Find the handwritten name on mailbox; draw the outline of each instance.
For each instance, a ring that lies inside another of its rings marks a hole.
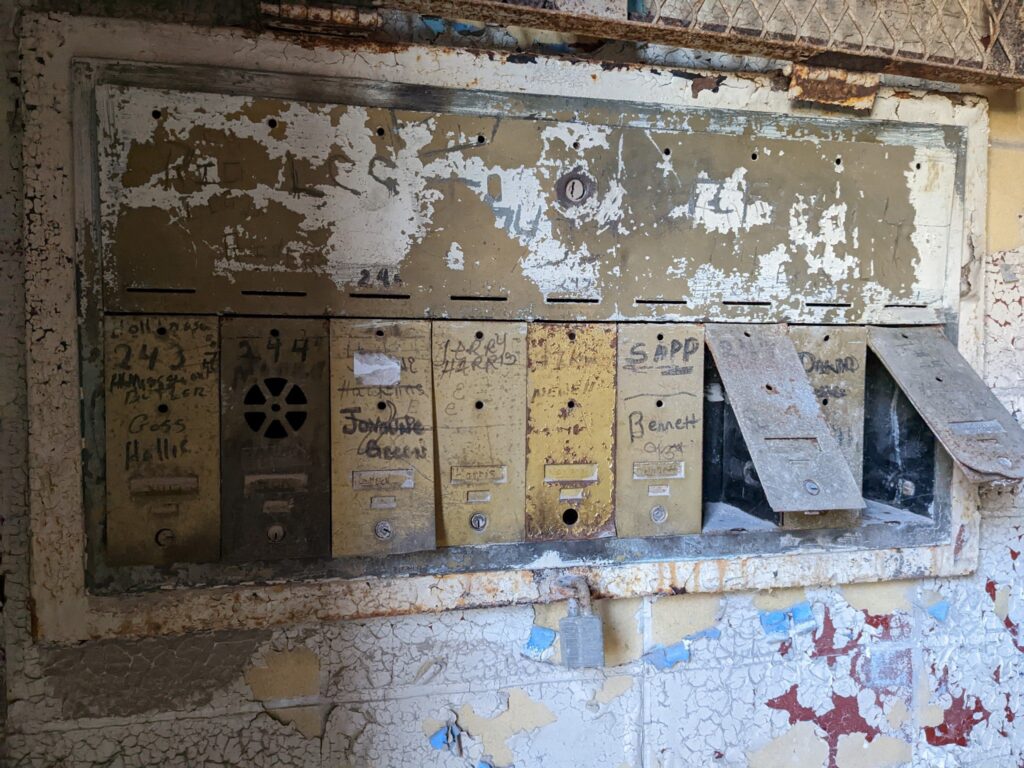
[[[434,450],[430,328],[429,321],[386,321],[334,320],[331,329],[333,523],[332,550],[335,556],[409,552],[435,548]]]
[[[699,533],[701,522],[701,471],[702,467],[704,346],[702,327],[698,325],[620,324],[618,330],[616,529],[620,537]]]
[[[153,316],[109,316],[105,319],[106,441],[106,501],[108,557],[113,564],[160,564],[213,561],[219,557],[219,494],[218,331],[216,318]]]
[[[434,396],[438,419],[438,442],[443,526],[438,536],[441,546],[520,541],[524,534],[526,399],[526,323],[470,321],[433,323]]]
[[[527,443],[527,538],[532,540],[583,539],[615,535],[613,510],[616,343],[615,325],[591,325],[535,323],[529,325],[527,390],[528,414]]]

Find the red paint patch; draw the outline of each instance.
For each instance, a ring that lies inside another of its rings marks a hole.
[[[961,554],[966,543],[967,535],[965,527],[961,525],[958,530],[954,546],[954,557],[958,558]]]
[[[785,657],[789,654],[792,649],[792,638],[787,639],[780,643],[778,650],[781,656]]]
[[[831,617],[829,609],[826,606],[821,629],[815,633],[813,640],[814,646],[811,656],[815,658],[825,657],[829,666],[833,666],[836,656],[847,654],[856,648],[863,633],[859,633],[843,646],[836,646],[835,641],[836,629]]]
[[[909,615],[903,612],[888,614],[874,615],[863,610],[865,623],[878,631],[877,640],[899,640],[909,638],[911,634]]]
[[[1004,626],[1008,631],[1010,635],[1012,643],[1019,652],[1024,653],[1024,645],[1020,640],[1020,629],[1018,624],[1013,621],[1008,616],[1003,619]],[[995,582],[991,579],[986,581],[986,592],[994,603],[996,599],[997,586]]]
[[[943,746],[954,745],[966,747],[970,734],[979,723],[988,721],[990,713],[983,705],[980,699],[974,697],[974,705],[968,709],[965,702],[967,693],[962,693],[953,699],[951,706],[945,711],[943,723],[937,726],[929,726],[924,728],[926,741],[933,746]]]
[[[841,736],[856,733],[863,733],[867,742],[871,742],[879,733],[878,729],[869,724],[860,713],[856,697],[832,694],[832,709],[819,716],[813,710],[800,704],[798,700],[798,685],[794,684],[786,693],[767,702],[767,706],[788,713],[790,726],[800,722],[811,722],[824,732],[829,749],[829,761],[828,768],[837,768],[838,741]]]
[[[1020,555],[1020,552],[1012,549],[1009,550],[1010,556],[1013,561],[1016,561]]]

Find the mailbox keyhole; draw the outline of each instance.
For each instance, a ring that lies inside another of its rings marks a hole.
[[[565,510],[562,515],[563,522],[568,526],[571,526],[577,523],[579,519],[579,515],[576,509],[570,508]]]

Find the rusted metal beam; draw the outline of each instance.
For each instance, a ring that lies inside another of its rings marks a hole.
[[[932,13],[941,20],[924,26],[917,21],[926,10],[917,0],[890,0],[880,3],[857,0],[790,0],[786,3],[750,2],[732,4],[736,8],[679,0],[648,0],[641,9],[622,14],[617,3],[543,0],[373,0],[369,3],[322,2],[311,3],[261,3],[264,17],[270,24],[329,32],[336,15],[332,9],[349,6],[387,8],[420,14],[505,26],[528,27],[573,35],[640,42],[786,60],[816,66],[912,76],[952,82],[1016,86],[1024,85],[1024,9],[1017,0],[978,0],[974,3],[953,3],[942,13]]]

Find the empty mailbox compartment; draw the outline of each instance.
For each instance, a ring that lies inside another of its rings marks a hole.
[[[332,510],[333,554],[337,556],[401,553],[435,548],[434,422],[431,359],[431,329],[429,321],[388,321],[334,320],[331,324],[331,381],[333,506]]]
[[[322,320],[230,317],[222,320],[222,367],[221,384],[223,467],[223,550],[225,559],[236,561],[328,556],[329,552],[329,449],[328,404],[329,347],[327,322]]]
[[[702,326],[689,324],[619,324],[618,330],[617,422],[616,441],[616,530],[619,537],[635,537],[699,533],[701,526],[701,474],[703,421],[704,335]]]
[[[892,423],[897,425],[899,434],[920,431],[920,425],[925,423],[969,481],[974,483],[1015,484],[1024,479],[1024,431],[938,327],[870,327],[868,337],[870,349],[891,379]],[[914,498],[922,493],[913,477],[895,477],[887,483],[902,485],[903,494]],[[905,398],[917,413],[912,415],[901,397]]]
[[[526,533],[530,540],[587,539],[613,535],[614,447],[616,355],[616,327],[610,324],[574,324],[532,323],[528,331],[528,392]]]
[[[105,317],[106,476],[107,548],[110,563],[167,565],[176,562],[201,562],[218,560],[220,539],[219,499],[218,334],[216,318],[150,315]]]
[[[710,501],[708,527],[733,527],[730,515],[715,517],[733,507],[775,521],[779,514],[859,509],[865,506],[849,465],[822,414],[820,405],[793,343],[783,325],[709,324],[704,330],[714,366],[708,366],[705,393],[705,498]]]
[[[527,375],[525,323],[466,321],[433,322],[433,376],[443,525],[437,536],[440,546],[522,541],[524,533],[526,400]]]

